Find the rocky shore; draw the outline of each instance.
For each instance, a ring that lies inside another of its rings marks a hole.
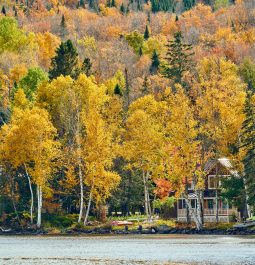
[[[199,231],[194,228],[176,228],[163,225],[164,226],[158,226],[147,228],[143,228],[140,226],[136,229],[129,229],[128,227],[122,228],[115,227],[115,228],[96,227],[89,229],[75,228],[71,228],[60,231],[54,231],[54,229],[36,229],[32,228],[22,229],[11,229],[8,231],[0,231],[0,235],[61,235],[105,235],[109,234],[116,235],[123,235],[154,234],[186,234],[209,235],[255,235],[255,229],[239,229],[231,228],[227,229],[211,228],[205,228]]]

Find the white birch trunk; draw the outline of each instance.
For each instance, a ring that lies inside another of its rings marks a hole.
[[[149,172],[147,172],[146,175],[146,182],[147,198],[147,204],[149,205],[147,205],[149,217],[149,221],[151,221],[152,215],[152,213],[150,201],[150,197],[148,183],[149,176]]]
[[[90,209],[92,200],[93,188],[92,186],[89,196],[89,199],[87,208],[85,217],[84,221],[84,225],[86,225],[88,220],[89,214]]]
[[[32,225],[33,223],[33,215],[34,201],[34,197],[32,188],[31,179],[27,171],[26,165],[24,163],[25,172],[28,179],[29,186],[31,198],[30,209],[30,221]]]
[[[80,223],[82,219],[83,215],[84,203],[84,190],[83,179],[82,170],[81,165],[82,167],[81,156],[81,150],[80,133],[80,115],[78,109],[77,111],[77,143],[78,153],[77,151],[78,157],[78,170],[80,186],[80,210],[78,219],[78,223]]]
[[[197,217],[200,224],[202,225],[201,210],[201,191],[196,191],[197,203]]]
[[[80,188],[80,210],[79,215],[78,222],[81,222],[83,214],[84,202],[84,194],[83,181],[83,177],[82,175],[80,161],[79,163],[79,172]]]
[[[249,204],[248,203],[249,198],[247,190],[246,180],[244,177],[244,183],[245,193],[246,205],[248,218],[252,217],[251,216],[251,209]]]
[[[41,226],[41,218],[42,202],[42,187],[39,185],[37,185],[37,190],[38,204],[37,219],[37,227],[40,228]]]
[[[145,173],[144,170],[142,174],[143,174],[144,189],[144,198],[145,202],[144,200],[145,206],[145,213],[148,218],[149,218],[148,204],[147,202],[148,198],[147,193],[147,189],[146,180]]]
[[[198,218],[197,213],[193,210],[195,209],[192,209],[191,205],[188,199],[189,198],[185,198],[185,201],[189,208],[189,211],[193,218],[196,225],[196,228],[198,231],[202,229],[202,224],[200,218]]]

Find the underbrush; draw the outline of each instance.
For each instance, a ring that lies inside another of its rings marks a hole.
[[[234,223],[206,223],[204,226],[205,228],[210,229],[216,229],[225,230],[233,228]]]

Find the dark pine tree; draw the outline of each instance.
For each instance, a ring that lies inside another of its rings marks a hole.
[[[153,13],[161,11],[163,11],[167,12],[172,11],[176,3],[176,1],[174,0],[151,0],[151,9]]]
[[[147,24],[145,30],[144,35],[144,39],[147,40],[149,39],[150,35],[148,26]]]
[[[151,21],[151,13],[149,12],[148,11],[147,18],[148,23],[152,22]]]
[[[111,0],[107,0],[106,5],[107,7],[111,7]]]
[[[99,8],[98,4],[98,1],[96,0],[88,0],[89,6],[90,8],[96,10],[97,12]]]
[[[148,78],[149,77],[145,76],[142,86],[142,91],[143,95],[148,94],[149,86],[148,82]]]
[[[76,50],[71,41],[72,40],[67,40],[66,42],[62,42],[56,51],[56,55],[51,61],[51,67],[49,71],[49,79],[53,79],[61,75],[65,76],[69,75],[73,78],[77,77],[77,72],[79,68],[78,65],[78,54]]]
[[[153,13],[155,13],[159,11],[160,10],[158,1],[154,0],[152,0],[151,3],[151,9]]]
[[[243,123],[242,132],[242,147],[247,151],[243,160],[244,168],[244,174],[245,180],[246,190],[248,197],[248,204],[251,205],[255,205],[255,110],[254,106],[252,102],[252,96],[253,94],[249,91],[248,90],[245,106],[244,112],[246,117]]]
[[[192,50],[192,45],[184,43],[182,34],[180,31],[174,34],[174,40],[168,42],[167,47],[167,55],[166,57],[167,65],[164,66],[162,74],[167,78],[172,79],[176,83],[182,84],[182,80],[184,73],[191,69],[193,62],[191,57],[192,57],[194,53],[190,50]]]
[[[14,15],[17,19],[18,16],[18,13],[16,7],[14,10]]]
[[[1,11],[3,15],[7,16],[6,15],[7,13],[5,7],[6,6],[3,6]]]
[[[175,22],[179,21],[178,15],[176,15]]]
[[[92,73],[91,68],[92,70],[92,64],[89,58],[85,58],[82,65],[81,70],[81,72],[86,74],[86,76],[90,76]]]
[[[123,3],[122,3],[120,7],[120,11],[124,16],[125,12],[125,7]]]
[[[116,3],[115,0],[112,0],[111,5],[111,7],[116,7]]]
[[[142,47],[140,47],[138,53],[140,57],[144,54],[143,53]]]
[[[151,74],[155,74],[157,73],[159,69],[160,63],[159,57],[155,49],[152,56],[152,63],[150,67],[150,72]]]
[[[64,14],[63,16],[62,14],[60,26],[63,28],[66,28],[66,22]]]
[[[137,9],[138,11],[142,11],[143,9],[141,4],[141,0],[137,0]]]
[[[116,84],[115,88],[114,89],[114,94],[117,95],[122,96],[123,95],[121,87],[120,88],[119,84]]]
[[[196,0],[183,0],[184,9],[187,10],[191,9],[196,3]]]
[[[80,0],[79,3],[79,7],[85,8],[85,0]]]

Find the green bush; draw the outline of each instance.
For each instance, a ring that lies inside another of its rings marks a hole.
[[[51,227],[62,228],[66,228],[72,226],[77,220],[76,216],[70,215],[46,215],[44,219],[45,220],[43,224],[43,226],[49,226],[49,223]]]

